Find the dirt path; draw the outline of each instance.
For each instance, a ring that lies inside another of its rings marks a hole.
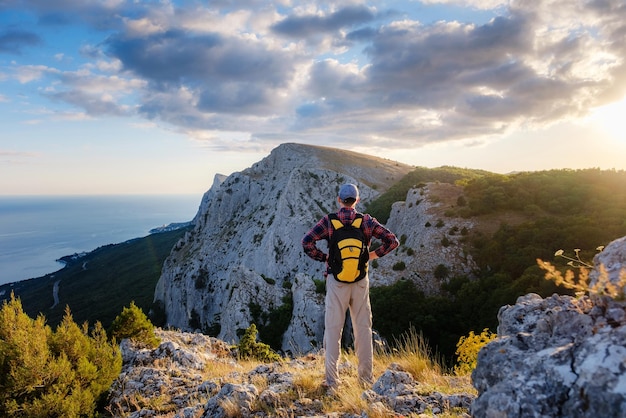
[[[51,307],[50,309],[52,309],[58,305],[59,303],[59,298],[58,294],[59,288],[59,284],[61,280],[58,280],[54,283],[53,288],[53,297],[54,303]]]

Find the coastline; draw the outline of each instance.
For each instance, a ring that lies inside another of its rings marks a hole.
[[[201,198],[196,196],[163,195],[159,196],[7,196],[0,196],[0,285],[42,277],[63,268],[75,258],[104,245],[119,243],[161,231],[171,230],[173,225],[184,225],[188,222],[176,222],[181,219],[193,219],[197,212]]]

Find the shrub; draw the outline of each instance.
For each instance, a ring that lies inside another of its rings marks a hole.
[[[315,285],[315,289],[316,293],[321,294],[325,294],[326,292],[326,281],[324,280],[313,279]]]
[[[282,359],[278,354],[271,350],[270,346],[264,343],[258,342],[256,341],[257,333],[257,329],[255,324],[251,324],[245,331],[237,346],[239,358],[244,360],[253,359],[263,362],[270,362],[281,361]]]
[[[469,335],[460,337],[460,338],[456,346],[457,363],[454,369],[457,375],[469,375],[476,367],[478,354],[481,348],[491,341],[495,339],[498,335],[491,333],[486,327],[479,335],[475,335],[473,331],[470,331]]]
[[[396,263],[392,266],[392,269],[395,271],[401,271],[406,269],[406,264],[402,261],[400,261]]]
[[[49,416],[77,417],[94,415],[97,403],[103,397],[113,381],[121,373],[122,360],[119,348],[116,344],[109,342],[100,323],[96,323],[89,336],[87,322],[81,328],[74,322],[68,308],[62,321],[54,332],[45,323],[45,318],[41,315],[36,319],[32,319],[24,313],[21,302],[11,294],[11,299],[5,302],[0,310],[0,388],[0,416],[40,417]]]
[[[434,277],[438,279],[444,279],[448,277],[449,273],[449,269],[446,265],[442,264],[438,264],[434,271]]]
[[[406,243],[407,237],[405,234],[402,234],[399,241],[400,243],[400,245],[404,245]]]
[[[114,320],[111,326],[111,336],[119,340],[129,338],[140,345],[150,348],[155,348],[160,344],[160,340],[154,333],[154,326],[140,308],[139,309],[132,300],[129,307],[124,307],[122,311]]]

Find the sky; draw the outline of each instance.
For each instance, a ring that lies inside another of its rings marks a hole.
[[[502,173],[567,168],[626,169],[626,3],[622,0],[319,0],[157,1],[119,0],[0,0],[0,195],[59,194],[202,194],[211,186],[214,175],[241,171],[268,155],[280,143],[291,142],[328,146],[363,152],[420,167],[458,166]]]

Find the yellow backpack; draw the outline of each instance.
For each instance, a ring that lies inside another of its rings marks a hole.
[[[369,255],[369,250],[364,231],[362,230],[363,215],[358,213],[351,224],[345,225],[339,220],[337,214],[332,213],[328,215],[333,229],[329,243],[329,253],[328,262],[330,269],[337,281],[350,283],[358,281],[364,278],[367,274]]]

